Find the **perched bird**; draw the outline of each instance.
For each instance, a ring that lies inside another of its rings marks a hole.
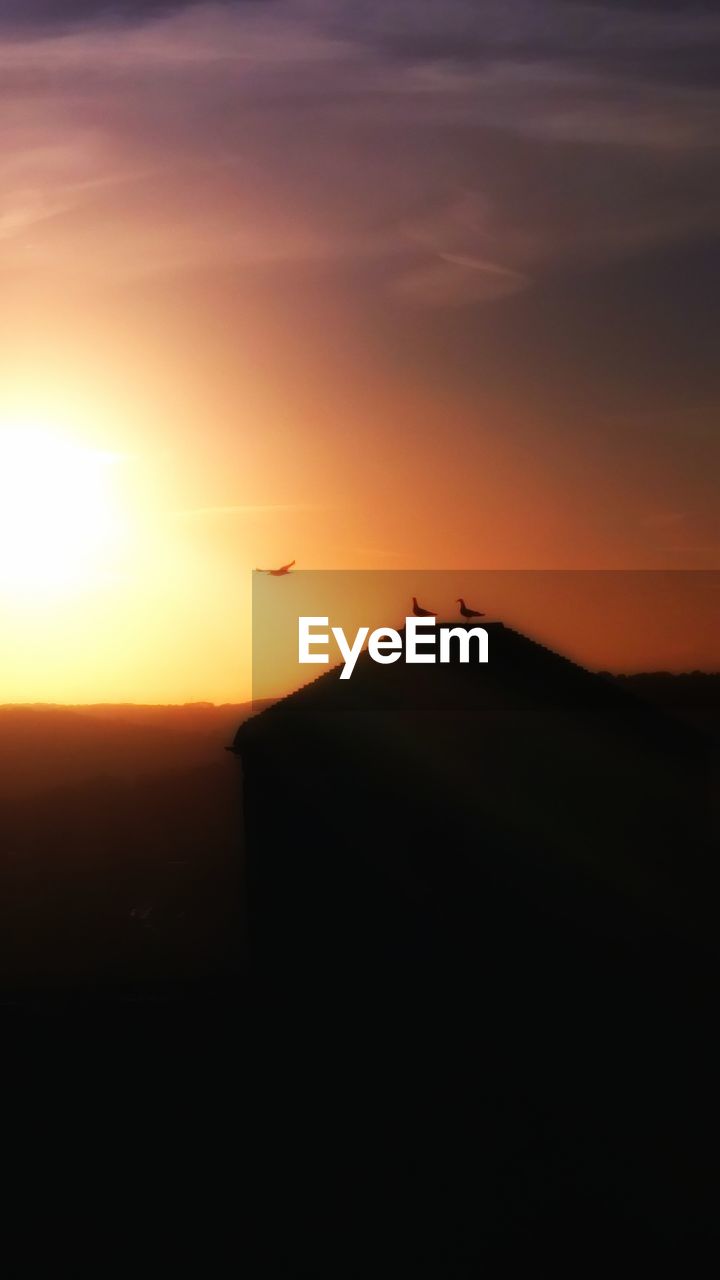
[[[458,598],[457,602],[460,606],[460,613],[463,618],[467,620],[477,617],[482,617],[486,615],[479,611],[477,611],[467,606],[463,598]]]
[[[416,598],[413,596],[413,614],[417,617],[434,617],[436,616],[434,612],[426,609],[419,605]]]
[[[295,559],[287,564],[275,569],[256,569],[256,572],[261,572],[266,573],[272,576],[283,576],[289,573],[289,572],[296,562]]]

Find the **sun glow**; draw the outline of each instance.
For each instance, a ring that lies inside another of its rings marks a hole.
[[[119,456],[95,450],[48,430],[24,427],[0,427],[0,593],[16,595],[49,596],[94,585],[110,568],[123,529],[114,482],[114,469]]]

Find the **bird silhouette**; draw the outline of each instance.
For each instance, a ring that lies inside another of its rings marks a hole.
[[[436,615],[433,611],[425,609],[418,604],[416,597],[413,597],[413,614],[417,617],[435,617]]]
[[[485,617],[484,613],[475,610],[467,606],[463,598],[458,598],[457,602],[460,606],[460,613],[463,618],[467,620],[477,617]]]
[[[292,567],[295,565],[296,561],[294,560],[276,569],[256,569],[256,572],[260,572],[268,574],[272,576],[283,576],[289,573]]]

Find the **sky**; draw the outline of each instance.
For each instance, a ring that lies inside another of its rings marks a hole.
[[[0,11],[0,464],[5,476],[0,518],[0,701],[240,701],[249,689],[250,571],[294,558],[307,569],[710,569],[720,562],[717,504],[719,125],[720,16],[712,3],[548,0],[250,0],[219,4],[2,0]]]

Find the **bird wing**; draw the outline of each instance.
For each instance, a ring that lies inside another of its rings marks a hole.
[[[278,576],[286,574],[293,567],[296,561],[294,560],[276,569],[263,569],[259,568],[254,571],[272,575],[273,576]]]

